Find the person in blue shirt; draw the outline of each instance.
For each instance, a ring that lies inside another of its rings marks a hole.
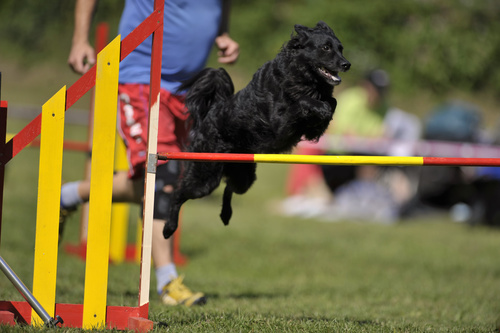
[[[228,35],[229,0],[165,0],[163,47],[161,75],[160,108],[158,131],[158,152],[180,152],[186,143],[187,133],[187,116],[182,92],[177,91],[182,81],[192,77],[204,68],[213,44],[219,49],[218,59],[221,64],[233,64],[239,57],[239,45]],[[130,170],[116,173],[113,180],[113,201],[142,203],[144,183],[144,171],[147,152],[147,138],[149,103],[149,92],[152,36],[150,36],[120,63],[119,83],[118,130],[126,146]],[[182,277],[178,276],[173,260],[172,240],[163,238],[162,231],[167,215],[171,192],[179,174],[179,167],[176,161],[158,164],[154,210],[152,253],[157,281],[157,290],[163,303],[167,305],[183,304],[188,306],[205,303],[206,299],[203,293],[190,291],[183,283]],[[75,23],[71,49],[68,61],[71,68],[78,73],[85,73],[96,61],[95,52],[88,39],[93,16],[97,0],[77,0],[75,8]],[[65,183],[61,191],[61,213],[60,228],[62,231],[66,216],[82,203],[88,201],[90,192],[90,181],[85,180]],[[145,19],[150,15],[153,9],[153,0],[126,0],[119,27],[119,33],[123,39]]]

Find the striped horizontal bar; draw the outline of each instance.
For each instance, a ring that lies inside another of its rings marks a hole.
[[[500,158],[457,158],[435,157],[408,157],[386,156],[343,156],[321,155],[305,155],[283,154],[242,154],[220,153],[199,153],[177,152],[175,153],[159,153],[157,157],[161,160],[184,160],[214,162],[253,163],[276,163],[299,164],[347,165],[376,165],[399,166],[500,166]]]
[[[381,156],[344,156],[322,155],[301,155],[279,154],[255,154],[254,161],[260,163],[283,163],[306,164],[338,165],[423,165],[422,157],[403,157]]]
[[[500,166],[500,158],[457,158],[435,157],[423,157],[424,165],[432,166],[430,165],[439,166]]]
[[[158,153],[158,159],[163,160],[184,160],[216,162],[233,162],[254,163],[254,154],[240,154],[218,153],[200,153],[178,152],[173,153]]]

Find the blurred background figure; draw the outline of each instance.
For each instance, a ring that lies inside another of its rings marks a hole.
[[[425,167],[420,170],[417,194],[407,212],[410,217],[437,211],[448,212],[454,221],[475,224],[500,225],[500,208],[498,204],[500,197],[500,168],[496,167]],[[481,145],[499,145],[498,135],[489,135],[483,130],[484,126],[481,110],[475,105],[457,100],[453,100],[439,105],[433,109],[425,119],[424,123],[423,138],[429,147],[440,146],[433,149],[431,154],[435,156],[452,157],[494,157],[481,152]]]
[[[414,177],[405,168],[366,166],[310,166],[292,165],[290,171],[287,188],[289,196],[282,204],[281,210],[284,214],[308,216],[320,216],[325,219],[353,218],[387,223],[394,222],[399,216],[405,205],[414,195],[416,188]],[[390,106],[387,98],[390,85],[390,78],[386,71],[379,69],[368,71],[358,85],[345,90],[337,96],[337,108],[330,127],[327,132],[327,136],[338,138],[342,141],[351,138],[358,138],[378,140],[382,139],[391,140],[383,154],[389,155],[406,156],[412,155],[414,145],[420,137],[421,125],[417,117],[394,107]],[[372,155],[369,145],[353,150],[325,146],[320,143],[316,146],[299,147],[296,153],[301,154]],[[310,193],[318,194],[310,197]]]

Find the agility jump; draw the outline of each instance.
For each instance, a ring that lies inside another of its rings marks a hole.
[[[160,84],[160,76],[163,30],[163,1],[155,0],[153,13],[121,42],[119,36],[100,52],[97,58],[97,64],[69,88],[63,87],[44,105],[41,113],[8,142],[0,145],[2,152],[0,163],[1,176],[0,197],[3,197],[4,166],[41,134],[40,159],[33,285],[33,294],[51,318],[57,315],[63,318],[64,326],[90,328],[138,329],[144,331],[152,329],[152,322],[148,320],[151,251],[152,208],[146,204],[144,209],[140,282],[138,307],[106,306],[111,206],[111,190],[113,171],[113,160],[115,144],[118,76],[119,62],[148,37],[153,34],[151,73],[150,128],[157,125]],[[91,199],[89,207],[89,222],[84,299],[83,304],[55,304],[55,297],[58,247],[58,233],[63,144],[64,120],[65,112],[95,85],[95,112],[94,123],[91,186]],[[40,326],[43,322],[27,302],[0,301],[0,312],[15,313],[17,322]],[[154,170],[148,173],[145,185],[145,202],[153,202],[148,198],[154,196]],[[6,104],[2,103],[1,126],[0,132],[3,136],[0,142],[6,142]],[[149,143],[149,151],[156,155],[156,139]]]
[[[43,106],[42,113],[6,144],[2,144],[0,197],[3,193],[4,165],[41,134],[39,187],[33,292],[50,316],[60,315],[65,321],[64,326],[89,328],[104,327],[123,329],[132,329],[148,318],[151,259],[151,241],[155,172],[158,159],[180,159],[198,161],[256,163],[273,163],[405,165],[441,165],[500,166],[500,159],[490,158],[385,157],[381,156],[331,156],[197,153],[157,153],[156,141],[159,106],[160,70],[163,23],[163,1],[155,0],[154,13],[120,43],[120,35],[99,54],[97,64],[68,89],[64,87]],[[112,307],[106,305],[107,277],[109,254],[109,224],[111,212],[111,182],[113,171],[111,158],[114,154],[116,112],[117,92],[118,64],[124,58],[147,37],[153,33],[153,46],[151,70],[151,90],[149,132],[144,204],[141,273],[138,307]],[[64,119],[64,112],[95,85],[96,87],[96,111],[92,170],[100,170],[91,174],[92,191],[90,205],[84,304],[55,304],[55,295],[58,243],[57,235],[62,162]],[[43,322],[27,303],[1,301],[0,310],[16,312],[19,316],[17,321],[38,325]]]

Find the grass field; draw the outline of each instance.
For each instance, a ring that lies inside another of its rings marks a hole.
[[[197,308],[164,308],[155,293],[151,292],[150,319],[156,322],[155,332],[178,332],[496,332],[500,313],[499,230],[478,227],[473,228],[451,222],[446,216],[407,221],[390,226],[349,221],[334,223],[281,217],[273,213],[273,205],[282,198],[287,165],[259,165],[257,184],[245,196],[235,196],[233,218],[229,227],[224,227],[218,217],[221,199],[220,191],[210,197],[188,203],[184,210],[181,245],[182,252],[189,257],[189,264],[179,268],[188,287],[207,293],[208,305]],[[36,204],[38,149],[28,148],[17,156],[7,167],[1,249],[2,256],[31,290]],[[58,269],[57,303],[83,303],[84,262],[61,251]],[[108,304],[137,306],[139,265],[128,263],[109,267]],[[63,182],[78,179],[83,175],[84,153],[66,152],[64,159]],[[0,274],[0,300],[23,300],[5,276]],[[78,239],[78,216],[74,216],[67,227],[64,242],[76,243]],[[86,128],[71,126],[66,131],[66,138],[77,139],[85,136]],[[0,332],[39,332],[33,328],[0,326]],[[24,124],[11,120],[8,131],[17,131]],[[79,328],[59,331],[80,332]]]

